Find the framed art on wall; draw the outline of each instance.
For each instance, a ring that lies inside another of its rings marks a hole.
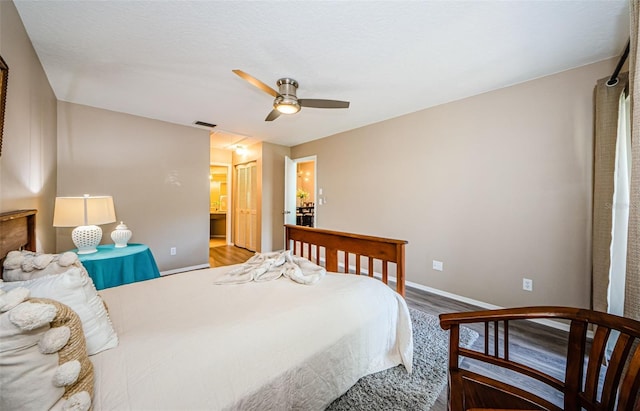
[[[0,156],[2,151],[3,132],[6,102],[6,97],[8,81],[8,77],[9,69],[4,59],[0,55]]]

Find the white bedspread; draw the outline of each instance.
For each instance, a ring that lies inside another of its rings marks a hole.
[[[285,279],[236,285],[214,285],[214,280],[234,266],[183,273],[101,291],[120,339],[119,346],[91,357],[96,375],[94,410],[322,410],[334,399],[341,395],[362,376],[400,364],[411,369],[413,349],[411,324],[407,307],[403,299],[380,281],[356,275],[329,274],[313,287],[305,287]]]

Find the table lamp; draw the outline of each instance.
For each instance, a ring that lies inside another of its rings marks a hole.
[[[81,197],[56,197],[54,212],[53,226],[58,227],[75,227],[72,233],[72,240],[78,250],[77,254],[88,254],[97,252],[97,246],[100,242],[102,237],[102,229],[97,225],[111,223],[116,221],[112,196],[91,196],[87,194]]]

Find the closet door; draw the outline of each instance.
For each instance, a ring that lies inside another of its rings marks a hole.
[[[257,248],[258,229],[257,222],[257,164],[253,162],[248,164],[236,166],[237,178],[237,186],[235,215],[236,217],[235,245],[255,252]]]
[[[246,248],[246,231],[247,221],[245,212],[247,203],[246,198],[246,181],[247,169],[245,165],[236,166],[237,179],[236,205],[234,214],[236,218],[235,231],[235,245],[239,247]]]
[[[248,218],[247,241],[248,243],[246,248],[252,251],[257,251],[258,227],[257,211],[258,199],[257,176],[257,164],[252,162],[249,166],[247,186],[248,186],[248,205],[247,210]]]

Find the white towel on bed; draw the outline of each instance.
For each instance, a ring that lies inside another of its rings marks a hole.
[[[291,254],[291,250],[286,250],[281,252],[261,253],[257,253],[247,261],[216,280],[214,284],[239,284],[254,281],[258,282],[274,280],[283,276],[301,284],[312,285],[318,282],[327,273],[324,268],[313,263],[307,259],[300,257]]]

